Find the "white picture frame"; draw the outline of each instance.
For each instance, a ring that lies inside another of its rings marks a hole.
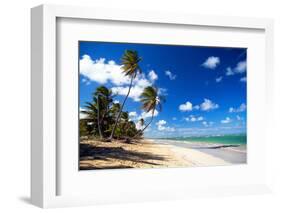
[[[106,9],[67,6],[42,5],[31,9],[31,40],[32,44],[31,49],[32,63],[31,78],[32,82],[31,95],[32,99],[31,108],[31,132],[32,139],[31,148],[31,200],[33,204],[44,208],[55,207],[98,204],[103,203],[130,202],[136,202],[148,200],[180,199],[189,197],[212,196],[237,195],[269,192],[271,184],[270,159],[270,148],[260,153],[266,161],[259,171],[264,174],[264,178],[260,179],[252,184],[248,182],[238,181],[231,184],[225,183],[207,186],[200,186],[199,182],[193,184],[194,188],[189,185],[166,185],[162,181],[148,193],[142,192],[138,193],[128,189],[122,192],[122,196],[118,193],[106,191],[103,195],[98,189],[96,195],[58,195],[58,176],[60,167],[58,165],[59,154],[57,143],[57,131],[56,127],[57,117],[57,89],[59,82],[56,75],[57,65],[57,21],[59,18],[89,20],[112,21],[142,23],[152,23],[156,25],[179,26],[198,26],[215,28],[234,29],[251,29],[263,31],[264,35],[265,49],[264,68],[262,72],[267,77],[263,80],[266,86],[261,90],[266,96],[264,99],[264,109],[267,113],[264,117],[264,122],[263,126],[266,132],[263,133],[264,145],[267,149],[274,128],[272,128],[271,116],[273,103],[273,65],[273,21],[269,19],[264,19],[232,17],[225,17],[164,13],[156,13],[144,11],[126,11]],[[174,178],[177,176],[166,173],[168,169],[162,171],[156,170],[148,170],[144,172],[156,177],[158,173],[162,173],[163,179],[168,178]],[[214,172],[219,169],[205,168],[202,174]],[[180,173],[173,169],[173,173],[180,175],[184,173],[186,169],[181,169]],[[140,176],[143,171],[139,170],[133,172],[135,176]],[[119,176],[123,178],[119,171],[114,171],[115,178]],[[243,170],[247,170],[247,167],[243,168],[236,167],[235,171]],[[194,175],[200,175],[201,170],[197,170]],[[110,171],[106,171],[108,176]]]

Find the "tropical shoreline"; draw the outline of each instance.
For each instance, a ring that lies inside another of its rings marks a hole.
[[[247,144],[236,144],[228,143],[230,144],[210,143],[203,142],[185,141],[179,141],[168,139],[153,139],[152,141],[159,143],[174,145],[174,146],[181,147],[198,151],[224,160],[232,164],[246,164],[247,162]]]
[[[247,50],[243,48],[220,48],[179,46],[105,42],[80,42],[79,49],[79,113],[80,161],[80,170],[99,169],[146,168],[208,166],[247,164],[247,74]],[[187,68],[188,72],[181,72]]]
[[[189,148],[186,146],[161,140],[143,139],[144,140],[133,141],[130,143],[125,143],[122,141],[115,140],[111,142],[103,142],[96,140],[85,140],[80,143],[80,170],[103,169],[139,168],[167,168],[204,166],[219,166],[245,163],[247,162],[236,162],[225,158],[225,156],[230,155],[234,158],[241,158],[226,148],[214,149],[207,150],[201,149]],[[214,150],[216,151],[209,151]]]

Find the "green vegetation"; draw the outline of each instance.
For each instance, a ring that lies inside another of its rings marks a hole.
[[[98,138],[102,140],[110,141],[114,138],[119,139],[124,139],[128,141],[133,138],[141,138],[146,128],[150,125],[153,120],[155,111],[157,108],[161,112],[161,103],[165,99],[161,96],[160,96],[157,88],[153,86],[149,86],[145,88],[141,95],[141,100],[142,105],[141,108],[147,113],[151,113],[150,121],[146,124],[143,118],[138,121],[140,126],[145,128],[138,130],[135,122],[130,120],[128,112],[123,110],[124,107],[133,85],[133,81],[141,70],[138,64],[141,59],[136,51],[126,50],[122,58],[122,68],[125,76],[129,76],[131,80],[127,95],[126,96],[121,106],[119,103],[114,102],[114,97],[111,90],[104,86],[97,87],[92,96],[92,101],[85,103],[84,109],[81,113],[85,114],[87,118],[80,119],[79,127],[80,133],[80,137],[89,137]]]
[[[92,102],[87,102],[85,105],[85,110],[82,111],[83,114],[86,114],[86,118],[80,120],[80,136],[90,136],[95,138],[98,137],[102,140],[109,137],[112,131],[113,127],[115,123],[115,120],[119,113],[121,108],[119,103],[113,103],[112,91],[104,86],[101,86],[95,89],[97,90],[93,93]],[[129,121],[128,112],[121,111],[120,119],[116,127],[115,132],[115,138],[122,138],[131,137],[135,135],[137,131],[136,127],[134,122]]]

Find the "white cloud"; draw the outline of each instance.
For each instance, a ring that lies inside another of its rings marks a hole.
[[[165,130],[165,126],[158,125],[160,126],[157,126],[159,131],[161,131]]]
[[[228,117],[227,117],[223,120],[221,120],[221,123],[226,124],[227,124],[233,121]]]
[[[106,84],[104,83],[110,82],[116,85],[121,85],[128,84],[130,83],[130,79],[128,76],[124,76],[124,75],[121,68],[123,66],[117,64],[113,61],[112,60],[107,62],[105,58],[101,58],[93,61],[89,55],[83,55],[82,59],[80,59],[80,74],[81,74],[89,79],[89,80],[97,82],[101,84]]]
[[[215,79],[217,83],[221,82],[223,78],[221,75],[220,77],[219,77]]]
[[[113,84],[112,90],[113,94],[123,95],[123,96],[127,95],[129,87],[130,81],[130,77],[124,75],[122,68],[122,65],[117,65],[113,60],[108,61],[104,58],[99,58],[101,59],[94,60],[88,55],[84,55],[80,61],[80,73],[86,78],[90,81],[94,81],[100,83],[100,84],[111,83]],[[158,78],[157,74],[152,70],[148,73],[148,78],[143,74],[139,75],[134,79],[133,84],[129,97],[135,101],[139,101],[140,96],[144,88],[152,85],[154,81]]]
[[[239,62],[238,62],[235,68],[228,67],[226,70],[226,75],[229,76],[237,74],[240,74],[246,72],[247,66],[247,65],[246,61],[241,61]]]
[[[238,63],[235,68],[235,72],[238,73],[244,73],[246,71],[247,65],[246,61],[242,61],[238,62]]]
[[[208,111],[219,108],[219,105],[215,103],[214,103],[210,100],[205,98],[203,103],[200,105],[200,109],[203,111]]]
[[[205,127],[209,127],[213,125],[214,123],[215,122],[211,122],[203,121],[202,123]]]
[[[158,91],[159,95],[167,96],[168,95],[167,90],[166,88],[158,88]]]
[[[247,107],[245,103],[242,103],[238,108],[230,107],[229,110],[230,113],[235,113],[244,112],[245,111]]]
[[[198,110],[200,109],[200,106],[198,105],[196,105],[192,108]]]
[[[201,116],[197,118],[197,121],[201,121],[205,119]]]
[[[203,111],[208,111],[213,110],[219,108],[219,105],[215,103],[210,100],[205,98],[203,103],[199,104],[201,105],[196,105],[193,107],[192,103],[188,101],[186,103],[182,104],[179,106],[179,110],[184,112],[187,111],[192,111],[194,109],[198,110],[201,109]]]
[[[235,110],[232,106],[231,108],[230,106],[229,111],[231,113],[235,112]]]
[[[158,130],[161,131],[167,131],[172,132],[176,130],[172,127],[166,126],[167,122],[164,120],[159,120],[156,124]]]
[[[145,78],[145,75],[138,75],[134,81],[134,84],[131,89],[129,96],[131,98],[135,101],[139,101],[140,100],[140,96],[142,93],[144,88],[152,85],[152,82],[151,82]],[[126,96],[128,92],[129,88],[129,86],[118,86],[116,87],[112,87],[112,93],[116,95],[116,94]]]
[[[135,101],[139,101],[140,100],[140,96],[143,90],[143,87],[135,86],[134,85],[131,89],[129,96],[131,98]],[[113,94],[115,95],[119,94],[117,95],[123,95],[123,96],[127,95],[129,88],[129,86],[125,87],[113,87],[112,90]]]
[[[243,119],[243,117],[240,117],[238,114],[236,117],[238,121],[242,121]]]
[[[118,100],[114,100],[113,103],[116,104],[120,103],[120,101]]]
[[[175,117],[173,117],[172,120],[174,120],[174,121],[178,119]]]
[[[171,127],[168,126],[167,128],[166,126],[164,130],[170,132],[174,132],[175,130],[175,128]]]
[[[226,75],[229,76],[234,75],[234,73],[231,67],[227,67],[226,72],[227,70]]]
[[[83,119],[88,118],[86,117],[88,116],[80,111],[85,111],[85,109],[80,107],[79,111],[79,115],[80,119]]]
[[[247,77],[242,77],[240,80],[240,82],[247,82]]]
[[[190,121],[195,122],[196,120],[196,118],[195,117],[191,117],[190,120]]]
[[[137,112],[133,111],[131,112],[129,112],[129,117],[133,118],[137,117]]]
[[[168,76],[170,80],[175,80],[176,79],[176,75],[174,75],[171,71],[167,70],[165,71],[165,75],[167,75]]]
[[[91,81],[86,78],[83,78],[82,80],[82,84],[83,83],[86,85],[90,85],[91,82],[89,82]]]
[[[194,122],[198,121],[202,121],[205,119],[201,116],[199,116],[197,117],[193,115],[189,115],[191,116],[185,118],[186,121]]]
[[[161,125],[165,125],[167,122],[164,120],[159,120],[156,124],[157,126]]]
[[[211,69],[215,69],[220,63],[220,59],[219,57],[211,56],[209,57],[208,57],[204,63],[201,65],[204,66],[206,68]]]
[[[151,70],[148,74],[149,79],[153,82],[158,79],[158,75],[156,74],[154,70]]]
[[[136,129],[138,130],[142,130],[145,126],[146,125],[141,125],[141,122],[139,120],[136,124]]]
[[[179,108],[180,111],[192,111],[192,103],[188,101],[185,103],[180,105]]]
[[[152,111],[148,112],[142,112],[139,116],[137,112],[133,111],[131,112],[129,112],[129,116],[131,120],[137,121],[136,124],[136,128],[139,129],[143,129],[145,125],[142,126],[140,120],[141,119],[146,119],[152,117]],[[154,117],[158,116],[158,114],[159,114],[157,110],[155,110],[154,113]]]
[[[142,119],[141,118],[145,119],[151,117],[152,117],[152,111],[148,111],[150,112],[142,112],[141,115],[139,115],[138,119]],[[154,113],[154,117],[157,117],[158,115],[159,114],[157,110],[155,110]]]

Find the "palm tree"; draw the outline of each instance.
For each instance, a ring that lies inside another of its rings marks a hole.
[[[146,128],[152,123],[154,116],[154,115],[156,108],[160,111],[162,110],[162,102],[165,102],[165,98],[162,96],[160,96],[157,88],[152,86],[149,86],[145,88],[141,95],[141,97],[140,101],[142,102],[142,109],[147,113],[152,112],[152,114],[151,119],[143,129],[136,134],[133,138],[137,137],[141,133],[143,133]],[[142,119],[141,124],[144,124],[144,120]]]
[[[100,98],[100,94],[97,94],[97,98],[96,96],[97,102],[97,122],[99,134],[101,141],[103,139],[103,135],[101,130],[100,117],[100,100],[99,102]]]
[[[87,115],[86,120],[89,122],[93,123],[93,129],[94,129],[93,133],[94,135],[98,132],[100,139],[103,139],[103,130],[107,128],[103,126],[106,122],[105,123],[106,117],[108,117],[109,110],[113,100],[112,91],[105,87],[105,86],[101,86],[97,88],[96,88],[95,92],[92,95],[93,99],[93,102],[86,102],[85,105],[86,110],[80,111],[83,113]]]
[[[133,82],[138,73],[141,73],[141,70],[138,63],[142,60],[141,59],[138,55],[137,51],[130,50],[126,50],[121,60],[122,60],[122,68],[125,75],[125,76],[129,76],[131,80],[127,95],[126,96],[122,104],[116,119],[110,136],[108,139],[109,141],[112,140],[113,137],[122,112],[123,108],[128,97],[130,93]]]
[[[97,88],[93,95],[95,100],[97,104],[97,121],[99,133],[100,139],[103,139],[102,127],[101,126],[103,122],[105,117],[108,113],[110,106],[113,100],[112,91],[106,87],[105,86],[101,86]],[[102,118],[101,116],[102,113]]]
[[[111,123],[115,123],[117,117],[121,107],[120,103],[113,103],[112,107],[110,109],[110,114],[113,119],[113,122]],[[111,131],[109,132],[111,132],[113,127],[111,127]]]
[[[97,126],[95,124],[97,117],[97,104],[88,102],[86,102],[84,108],[85,106],[85,110],[81,111],[84,114],[86,114],[86,119],[83,119],[88,123],[93,123],[91,124],[92,128],[92,134],[94,135],[96,134],[96,130]]]
[[[135,136],[140,136],[139,135],[142,131],[141,127],[142,128],[145,124],[145,121],[143,118],[139,119],[138,124],[140,125],[138,130],[137,131],[136,135],[135,134],[133,138],[137,137]]]

